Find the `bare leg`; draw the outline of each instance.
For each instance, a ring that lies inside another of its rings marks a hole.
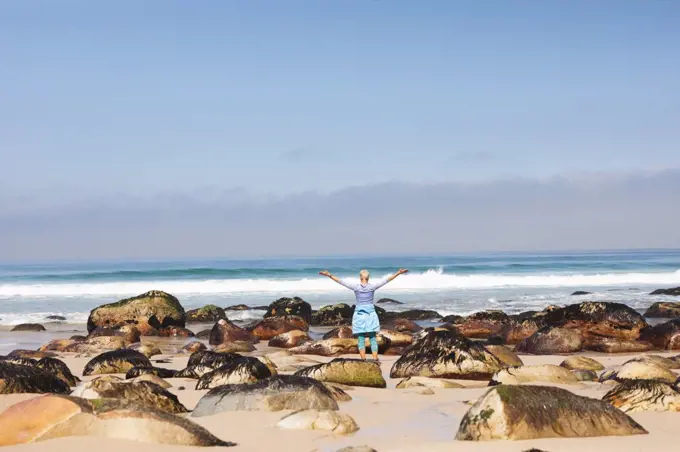
[[[376,333],[371,333],[369,336],[372,356],[375,361],[378,361],[378,347],[377,342]]]
[[[362,360],[366,361],[365,342],[365,335],[360,333],[357,337],[357,339],[358,343],[357,343],[359,354]]]

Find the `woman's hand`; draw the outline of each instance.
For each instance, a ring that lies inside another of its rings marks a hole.
[[[400,275],[403,274],[408,273],[409,270],[407,269],[402,268],[400,269],[399,269],[397,273]]]
[[[326,270],[323,270],[318,273],[323,276],[330,277],[331,275],[331,273]]]

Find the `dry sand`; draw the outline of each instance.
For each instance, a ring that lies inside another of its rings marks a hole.
[[[238,443],[233,451],[275,451],[279,452],[322,451],[335,451],[346,446],[371,446],[380,452],[391,451],[523,451],[533,448],[551,452],[572,451],[586,452],[615,450],[619,452],[646,451],[670,446],[673,451],[677,446],[676,432],[680,421],[680,413],[636,413],[631,416],[649,431],[649,435],[618,437],[547,439],[522,441],[468,442],[454,441],[460,420],[468,408],[466,401],[473,401],[486,391],[485,382],[459,381],[466,389],[434,389],[434,395],[422,395],[394,388],[398,380],[389,379],[389,370],[397,357],[382,357],[382,369],[389,386],[385,389],[356,388],[347,392],[354,398],[351,402],[339,402],[341,411],[352,416],[361,428],[356,434],[343,436],[321,431],[282,430],[274,425],[287,412],[230,412],[192,419],[222,439]],[[177,450],[204,449],[155,445],[118,440],[71,437],[25,445],[8,447],[2,450],[33,451],[104,452],[124,450],[154,452]],[[191,410],[206,391],[195,391],[196,380],[167,379],[174,386],[170,389]],[[582,383],[575,385],[562,387],[580,395],[600,398],[613,386],[597,383]],[[583,353],[600,361],[607,367],[615,366],[639,354],[611,355]],[[538,356],[520,355],[525,364],[559,364],[565,356]],[[164,355],[152,357],[152,361],[165,358],[170,359],[171,363],[156,364],[161,367],[180,369],[185,366],[188,355]],[[82,375],[82,369],[89,358],[62,356],[75,375]],[[19,401],[35,395],[1,395],[0,400],[0,411]],[[307,356],[309,360],[320,362],[331,359],[317,356]],[[255,354],[279,351],[260,347]],[[674,356],[674,354],[654,353],[664,356]]]

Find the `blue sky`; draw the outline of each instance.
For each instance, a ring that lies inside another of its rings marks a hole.
[[[6,233],[20,255],[27,249],[10,226],[26,215],[46,225],[75,208],[85,211],[113,203],[172,207],[180,200],[187,204],[281,196],[288,202],[303,193],[339,194],[349,187],[399,182],[416,186],[437,183],[493,184],[512,178],[542,180],[585,172],[634,177],[641,172],[680,168],[680,4],[672,1],[386,1],[119,1],[115,2],[6,0],[0,3],[0,152],[2,159],[0,201]],[[68,243],[79,244],[75,234]]]

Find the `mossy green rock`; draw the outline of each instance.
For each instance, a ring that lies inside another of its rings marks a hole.
[[[100,306],[91,311],[87,323],[88,333],[99,327],[114,326],[126,323],[138,324],[141,330],[150,327],[157,329],[170,326],[184,327],[186,322],[186,313],[177,298],[163,291],[151,291],[141,295],[116,302]]]
[[[313,366],[297,371],[294,375],[299,376],[309,377],[319,381],[344,384],[351,386],[359,386],[381,388],[386,388],[386,383],[380,367],[377,363],[353,359],[336,358],[330,362]]]
[[[646,430],[622,411],[605,402],[576,395],[561,388],[542,386],[525,386],[501,385],[491,389],[478,400],[468,411],[463,418],[456,437],[457,440],[477,441],[498,440],[520,440],[555,437],[585,437],[647,434]]]
[[[226,314],[224,309],[215,305],[206,305],[204,307],[187,311],[186,314],[186,322],[191,322],[195,323],[200,322],[215,322],[222,318],[227,318]]]

